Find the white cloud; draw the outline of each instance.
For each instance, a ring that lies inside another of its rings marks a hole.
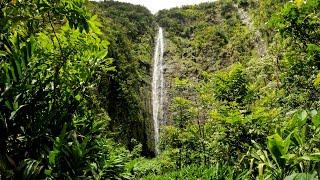
[[[142,5],[148,8],[152,13],[156,13],[158,11],[162,9],[167,9],[175,7],[179,7],[185,5],[198,4],[204,2],[211,2],[215,0],[116,0],[122,2],[127,2],[129,3]]]

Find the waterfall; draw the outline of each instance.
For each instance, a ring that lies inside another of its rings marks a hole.
[[[154,133],[155,149],[155,153],[158,154],[159,152],[158,144],[159,142],[159,124],[163,117],[163,89],[164,85],[163,68],[163,58],[164,48],[163,35],[163,31],[161,27],[159,27],[158,34],[157,36],[155,49],[153,63],[153,69],[152,90],[152,98],[153,120]]]

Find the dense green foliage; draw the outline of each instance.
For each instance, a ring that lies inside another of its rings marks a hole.
[[[149,69],[153,43],[152,37],[154,34],[148,22],[153,22],[153,18],[145,8],[132,6],[127,7],[128,17],[133,8],[140,9],[136,17],[137,22],[146,23],[144,26],[132,23],[133,27],[142,28],[134,34],[128,36],[119,30],[119,25],[115,24],[105,31],[100,30],[105,26],[112,25],[111,20],[126,23],[114,17],[107,21],[98,22],[96,15],[92,16],[86,8],[92,9],[92,5],[82,0],[66,1],[7,1],[0,1],[0,30],[1,34],[0,45],[0,110],[0,145],[0,179],[62,179],[87,178],[91,179],[123,178],[127,177],[125,163],[134,157],[140,155],[142,148],[139,142],[144,143],[144,152],[150,152],[153,146],[147,139],[147,121],[150,117],[149,108],[149,100],[141,97],[142,93],[150,94]],[[136,134],[132,131],[128,132],[128,127],[132,126],[138,121],[142,127],[141,131]],[[130,145],[130,153],[123,145],[117,144],[118,140],[135,143]],[[120,131],[127,136],[117,140],[115,134]],[[110,5],[117,11],[117,6],[128,6],[114,3]],[[118,127],[113,124],[119,120],[122,127]],[[118,117],[113,113],[118,113],[129,118]],[[139,17],[144,17],[148,15],[148,19],[139,21]],[[139,45],[146,49],[138,52]]]
[[[163,10],[153,16],[145,7],[111,1],[93,2],[82,0],[34,0],[28,1],[0,0],[0,179],[235,179],[318,179],[320,175],[320,65],[320,2],[316,0],[296,0],[292,1],[276,0],[228,0]],[[154,149],[151,107],[151,76],[153,50],[157,23],[164,28],[165,42],[165,94],[164,115],[167,123],[160,128],[160,154],[152,158]]]
[[[320,152],[320,131],[318,121],[318,113],[315,109],[319,109],[319,69],[318,62],[320,37],[319,2],[315,0],[287,2],[283,1],[234,1],[230,0],[160,11],[156,18],[160,25],[164,27],[166,38],[166,50],[165,54],[166,68],[166,105],[170,108],[165,109],[169,124],[161,128],[161,145],[163,156],[158,159],[170,157],[174,165],[170,168],[166,168],[167,161],[160,172],[153,173],[149,179],[186,179],[192,179],[196,177],[203,179],[304,179],[317,179],[320,172],[319,156]],[[161,174],[158,178],[155,174]]]

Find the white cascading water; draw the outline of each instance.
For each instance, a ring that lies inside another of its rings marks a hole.
[[[153,69],[152,90],[152,97],[153,119],[154,133],[155,149],[155,153],[158,154],[159,152],[158,144],[159,142],[159,126],[160,122],[163,117],[163,89],[164,85],[163,68],[163,60],[164,46],[163,35],[163,31],[161,27],[159,27],[156,43],[153,62]]]

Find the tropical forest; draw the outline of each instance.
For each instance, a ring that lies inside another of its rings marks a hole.
[[[164,9],[154,13],[144,6],[110,0],[99,1],[79,0],[0,0],[0,180],[108,179],[117,180],[203,180],[318,180],[320,176],[320,0],[219,0]]]

